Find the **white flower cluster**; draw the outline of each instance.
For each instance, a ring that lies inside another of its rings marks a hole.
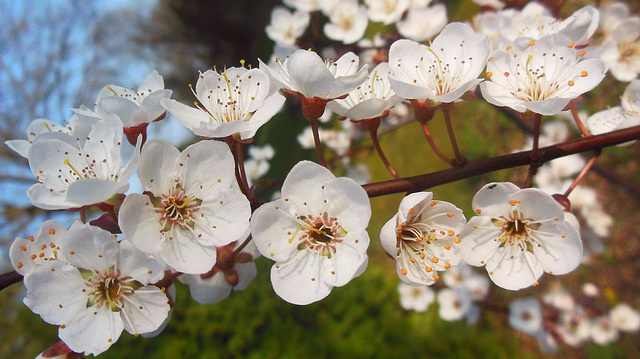
[[[81,218],[68,229],[54,221],[45,221],[34,237],[16,239],[10,251],[13,266],[24,278],[27,294],[24,303],[47,322],[59,326],[59,335],[71,351],[97,355],[110,348],[124,329],[133,334],[159,332],[167,322],[174,298],[170,288],[176,279],[188,285],[193,299],[200,303],[215,303],[248,286],[258,270],[252,260],[261,255],[274,261],[270,279],[276,295],[297,306],[318,302],[363,273],[368,264],[370,195],[354,178],[338,177],[327,167],[308,161],[297,162],[283,181],[280,198],[263,204],[255,191],[275,154],[273,146],[251,147],[246,161],[242,150],[252,142],[258,131],[283,108],[286,94],[298,97],[311,128],[297,138],[303,148],[316,148],[323,163],[322,142],[352,177],[368,180],[368,171],[350,158],[352,145],[366,128],[386,165],[376,135],[381,120],[391,115],[386,127],[407,122],[409,104],[427,135],[426,123],[436,110],[448,111],[456,103],[473,99],[478,85],[486,102],[539,116],[559,114],[574,99],[595,88],[614,64],[603,60],[611,47],[629,52],[637,42],[634,20],[623,5],[609,5],[602,16],[594,7],[585,7],[563,20],[554,18],[547,9],[534,1],[522,9],[488,10],[474,18],[474,27],[460,22],[447,24],[445,5],[422,1],[396,0],[336,1],[284,0],[294,11],[276,6],[266,33],[286,55],[255,68],[235,67],[202,71],[191,90],[196,99],[195,108],[173,99],[156,70],[149,74],[137,91],[111,85],[100,91],[93,110],[82,106],[64,126],[40,119],[30,123],[26,140],[7,141],[8,146],[27,159],[37,182],[27,192],[34,206],[49,210],[65,209],[81,212]],[[536,285],[543,272],[558,276],[575,270],[584,256],[578,220],[551,196],[586,165],[584,160],[574,158],[566,162],[557,161],[539,169],[538,188],[521,188],[509,182],[486,183],[472,199],[473,218],[467,220],[462,210],[448,202],[435,200],[432,192],[414,192],[402,199],[397,213],[380,229],[381,245],[395,262],[403,308],[424,312],[436,296],[429,287],[442,277],[447,287],[437,293],[440,317],[450,322],[464,318],[473,323],[479,318],[480,304],[487,296],[489,280],[467,266],[485,267],[491,281],[503,289],[518,290]],[[593,134],[637,125],[640,118],[640,81],[630,83],[619,107],[588,122]],[[636,331],[640,324],[638,313],[623,305],[595,321],[589,332],[597,343],[614,341],[618,331]],[[510,323],[515,328],[550,343],[554,340],[542,335],[543,308],[534,298],[513,301]],[[180,150],[162,138],[147,139],[147,124],[163,119],[168,111],[201,140]],[[363,53],[337,50],[325,59],[313,50],[301,50],[312,11],[327,17],[323,35]],[[599,236],[607,235],[612,223],[594,197],[574,195],[583,216]],[[568,139],[568,128],[548,123],[531,143],[534,149]],[[573,305],[559,317],[558,332],[582,332],[574,319],[580,311]],[[362,39],[370,21],[395,26],[395,36]],[[334,113],[350,121],[319,130],[317,120],[330,120]],[[586,55],[598,30],[602,58]],[[106,213],[86,224],[86,208],[92,205]],[[126,165],[122,151],[124,135],[135,148]],[[127,193],[130,179],[137,172],[142,193]],[[504,7],[499,1],[482,1],[484,9]],[[632,64],[635,54],[623,53]]]
[[[589,339],[599,345],[608,345],[618,340],[621,333],[637,333],[640,329],[640,312],[624,302],[620,302],[604,313],[593,303],[598,299],[596,295],[591,295],[588,301],[581,301],[592,304],[595,308],[586,308],[578,302],[568,290],[559,286],[543,295],[542,303],[533,297],[514,299],[511,303],[509,309],[509,323],[512,327],[537,339],[542,350],[553,353],[557,350],[557,341],[559,340],[573,347],[583,346]],[[598,312],[600,314],[587,314]]]

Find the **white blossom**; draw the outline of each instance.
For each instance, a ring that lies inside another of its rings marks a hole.
[[[435,299],[435,292],[431,287],[425,286],[415,286],[409,285],[401,281],[398,285],[397,289],[400,296],[400,303],[402,308],[406,310],[413,310],[417,312],[425,312]]]
[[[15,239],[9,250],[11,262],[15,270],[23,276],[27,276],[33,272],[38,268],[49,261],[59,260],[66,264],[65,258],[60,250],[60,246],[67,233],[68,230],[54,220],[47,220],[40,225],[40,229],[32,236],[29,236],[28,239],[18,238]]]
[[[249,200],[235,187],[234,163],[233,156],[225,143],[214,141],[202,141],[188,147],[182,153],[165,140],[153,139],[146,143],[142,152],[139,174],[145,194],[131,194],[125,198],[119,213],[119,224],[125,237],[138,249],[155,256],[177,271],[193,274],[200,274],[209,271],[216,262],[216,246],[222,246],[241,238],[249,225],[250,209]]]
[[[310,17],[309,13],[305,11],[296,11],[292,12],[281,6],[277,6],[272,9],[270,23],[265,30],[267,36],[277,44],[281,46],[291,46],[295,45],[297,39],[303,35],[309,25]]]
[[[179,103],[175,100],[164,99],[160,102],[170,112],[186,127],[198,136],[214,138],[220,138],[233,135],[241,140],[246,140],[254,137],[258,129],[272,118],[283,106],[285,99],[280,93],[271,93],[269,76],[263,70],[232,67],[219,73],[214,69],[201,73],[196,84],[195,90],[190,86],[194,95],[197,99],[196,108]]]
[[[438,273],[460,263],[461,255],[458,245],[460,241],[459,234],[466,222],[463,212],[452,204],[447,202],[433,200],[432,192],[418,192],[406,196],[400,204],[398,213],[383,226],[380,233],[380,240],[387,253],[396,260],[396,268],[399,278],[404,282],[411,285],[432,285],[439,277]]]
[[[565,218],[562,206],[549,195],[538,189],[531,188],[521,189],[509,182],[487,184],[474,196],[472,206],[477,215],[470,220],[460,234],[462,255],[465,262],[474,266],[484,266],[495,284],[505,289],[516,290],[534,285],[544,271],[556,275],[565,274],[576,268],[582,258],[582,244],[578,230]]]
[[[405,11],[409,8],[410,0],[364,0],[367,7],[367,13],[371,21],[381,22],[385,25],[388,25],[397,22],[402,16]]]
[[[140,141],[136,147],[134,156],[126,166],[122,167],[121,151],[123,132],[123,125],[116,115],[107,115],[94,125],[83,143],[74,145],[59,139],[51,139],[34,142],[29,149],[28,157],[31,170],[36,179],[40,182],[32,186],[26,193],[36,207],[48,210],[78,208],[106,201],[114,195],[124,193],[129,187],[128,181],[135,171],[138,165]]]
[[[105,351],[117,341],[123,329],[133,334],[150,332],[158,328],[163,322],[169,310],[168,298],[158,287],[148,285],[162,279],[164,272],[157,261],[137,250],[127,241],[117,242],[112,234],[99,228],[77,222],[72,225],[60,247],[69,264],[58,261],[49,261],[25,278],[27,295],[24,301],[29,308],[51,324],[60,325],[58,335],[73,351],[96,355]]]
[[[322,59],[317,53],[307,50],[297,50],[283,61],[277,60],[273,68],[260,61],[260,68],[265,70],[273,81],[277,82],[281,87],[309,98],[317,97],[324,99],[334,99],[345,95],[363,83],[368,74],[368,65],[359,68],[359,57],[350,52],[344,55],[335,61]]]
[[[363,6],[358,4],[358,0],[342,0],[334,7],[328,15],[330,21],[324,25],[324,33],[329,39],[342,42],[345,44],[352,44],[362,39],[368,25],[367,9]]]
[[[465,317],[472,306],[471,298],[469,294],[466,290],[458,288],[446,288],[439,291],[437,297],[438,305],[439,303],[438,313],[441,318],[446,321],[456,321]]]
[[[166,110],[161,106],[160,101],[171,96],[172,90],[164,89],[164,81],[161,75],[155,70],[154,70],[146,76],[142,84],[136,90],[114,85],[108,85],[99,92],[96,101],[96,106],[109,113],[116,113],[126,127],[132,127],[147,123],[163,118]]]
[[[440,3],[429,7],[411,8],[404,19],[396,23],[397,31],[404,37],[411,40],[420,42],[428,40],[438,33],[444,28],[448,21],[447,13],[445,5]]]
[[[434,40],[429,47],[410,40],[402,39],[395,42],[391,45],[389,52],[389,65],[394,73],[389,80],[394,91],[403,98],[412,99],[429,100],[448,103],[459,99],[466,91],[471,90],[483,80],[477,78],[485,67],[489,52],[488,40],[476,34],[469,25],[461,23],[449,23]]]
[[[640,331],[640,313],[636,310],[632,308],[629,304],[625,303],[619,303],[612,308],[609,314],[610,319],[614,326],[621,331],[634,333]]]
[[[605,63],[598,59],[582,59],[583,51],[576,50],[571,40],[560,35],[550,35],[535,41],[531,40],[526,48],[521,50],[516,46],[510,46],[504,51],[495,52],[487,65],[486,75],[492,81],[486,81],[480,85],[483,97],[490,103],[497,106],[507,106],[519,112],[529,111],[543,115],[553,115],[558,113],[573,99],[597,86],[604,77],[607,67]]]
[[[371,212],[367,193],[354,181],[344,177],[336,178],[329,170],[312,162],[302,161],[293,168],[284,181],[281,199],[264,204],[255,211],[251,223],[251,232],[256,245],[262,255],[276,262],[271,271],[271,282],[276,293],[283,299],[293,304],[303,305],[315,302],[329,295],[333,287],[344,285],[362,273],[366,267],[368,260],[366,251],[370,240],[366,231]]]
[[[509,309],[509,316],[508,320],[511,327],[530,335],[534,335],[542,329],[542,311],[541,306],[537,299],[533,297],[529,297],[525,298],[519,298],[512,300]]]

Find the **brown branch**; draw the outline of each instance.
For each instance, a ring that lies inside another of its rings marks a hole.
[[[22,275],[15,271],[11,271],[6,273],[0,274],[0,291],[13,284],[22,281],[23,277]]]
[[[436,186],[495,171],[526,165],[530,163],[531,151],[526,151],[480,160],[470,161],[460,167],[448,169],[422,175],[362,185],[370,197],[376,197],[396,193],[421,191]],[[640,139],[640,126],[633,127],[600,135],[577,139],[539,149],[539,163],[541,164],[557,158],[577,153],[589,151],[633,140]]]

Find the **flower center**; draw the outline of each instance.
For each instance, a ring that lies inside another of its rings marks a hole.
[[[531,236],[531,231],[535,231],[540,227],[540,223],[535,223],[529,219],[525,219],[522,214],[515,210],[509,217],[502,216],[499,218],[492,219],[492,223],[496,226],[501,228],[502,232],[499,239],[501,243],[500,243],[499,247],[504,247],[508,245],[514,245],[519,247],[521,251],[526,251],[533,252],[533,245],[535,241]]]
[[[86,281],[86,284],[90,289],[89,297],[87,303],[87,307],[97,306],[100,309],[103,305],[107,305],[109,309],[114,312],[119,312],[125,306],[125,297],[135,292],[139,288],[143,285],[129,277],[124,277],[112,267],[107,270],[102,272],[79,269]]]
[[[308,215],[306,216],[298,216],[297,218],[301,225],[297,228],[295,232],[289,240],[290,243],[300,234],[298,238],[299,242],[297,249],[302,250],[307,249],[315,252],[330,259],[332,255],[336,252],[336,245],[341,242],[343,237],[348,233],[338,224],[336,217],[330,217],[326,212],[319,216]]]
[[[193,218],[195,212],[197,212],[202,201],[196,198],[191,197],[187,195],[180,185],[177,185],[169,194],[163,195],[156,211],[157,212],[162,214],[161,221],[163,224],[163,231],[165,232],[170,231],[176,227],[183,229],[189,228],[194,229],[195,225]]]

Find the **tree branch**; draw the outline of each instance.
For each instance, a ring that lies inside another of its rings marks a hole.
[[[530,164],[531,151],[526,151],[480,160],[470,161],[460,167],[448,169],[422,175],[362,185],[370,197],[374,197],[403,192],[415,192],[425,190],[440,185],[491,172]],[[539,163],[541,164],[557,158],[610,146],[633,140],[640,139],[640,126],[633,127],[600,135],[577,139],[539,149]]]

